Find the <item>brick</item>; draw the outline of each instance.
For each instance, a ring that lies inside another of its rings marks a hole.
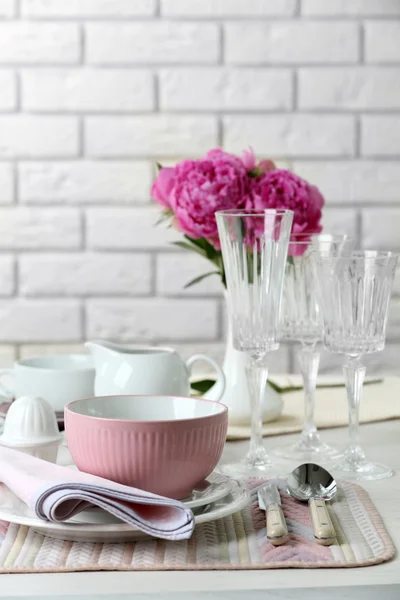
[[[87,243],[89,248],[102,249],[153,249],[160,248],[165,249],[168,243],[180,239],[180,234],[172,228],[168,228],[164,225],[156,225],[160,215],[160,211],[156,209],[103,208],[92,208],[87,210]]]
[[[346,234],[353,239],[355,239],[357,234],[357,214],[355,209],[330,208],[325,206],[322,219],[323,231],[328,234],[339,235]]]
[[[396,155],[400,155],[400,116],[364,116],[361,122],[361,153],[366,156],[381,155],[385,156]]]
[[[75,117],[34,116],[28,115],[2,115],[0,119],[0,158],[60,157],[77,155],[79,142],[78,137],[78,125]]]
[[[7,163],[0,163],[0,204],[10,204],[14,202],[14,196],[13,169],[11,164]]]
[[[400,62],[400,20],[395,21],[370,21],[365,24],[365,57],[366,61],[371,63],[382,62]]]
[[[16,88],[15,75],[10,71],[0,70],[0,111],[7,111],[16,108]]]
[[[400,6],[398,0],[329,0],[329,2],[318,0],[302,0],[302,14],[309,16],[354,16],[358,17],[367,16],[394,15],[400,14]]]
[[[362,217],[363,248],[368,249],[393,250],[400,250],[400,238],[399,234],[400,228],[400,209],[377,209],[372,208],[363,210]]]
[[[219,55],[219,47],[218,30],[216,24],[211,23],[167,22],[155,22],[104,24],[95,23],[86,26],[86,45],[88,62],[94,64],[101,64],[168,63],[216,63]]]
[[[44,355],[65,354],[87,353],[87,351],[84,347],[83,343],[65,343],[67,344],[59,343],[45,344],[22,344],[19,348],[19,355],[20,359],[33,358]]]
[[[16,11],[15,0],[0,0],[0,18],[10,18],[14,16]]]
[[[189,0],[161,0],[161,12],[162,16],[174,17],[178,16],[191,17],[210,17],[214,18],[230,16],[243,17],[272,16],[291,16],[295,13],[296,7],[296,0],[246,0],[246,3],[241,0]]]
[[[52,64],[57,63],[62,64],[77,63],[80,57],[80,51],[79,30],[77,24],[37,23],[20,21],[11,23],[0,23],[0,63],[6,63],[19,64],[23,63],[32,64]]]
[[[19,189],[21,201],[27,203],[64,203],[69,204],[112,203],[143,203],[148,202],[150,195],[150,189],[153,173],[150,163],[143,161],[129,161],[124,162],[116,161],[77,161],[75,162],[28,162],[19,164]]]
[[[0,248],[8,250],[13,249],[27,249],[32,250],[50,248],[76,248],[80,246],[81,240],[81,230],[79,214],[75,209],[5,208],[0,208]]]
[[[113,300],[109,299],[89,300],[87,304],[87,338],[96,338],[116,339],[124,341],[149,342],[165,340],[214,340],[217,335],[217,301],[209,299],[205,300],[161,299],[156,298],[144,300]]]
[[[366,202],[400,201],[400,171],[397,162],[369,161],[342,162],[308,161],[295,162],[293,166],[296,173],[303,177],[310,182],[318,186],[326,199],[327,203],[336,202],[356,202],[362,204]]]
[[[253,147],[258,155],[267,155],[276,157],[309,156],[352,156],[354,149],[354,126],[353,117],[349,116],[317,115],[292,115],[288,116],[280,115],[272,116],[265,115],[261,116],[229,116],[224,118],[224,143],[227,150],[234,152],[240,152],[246,144]]]
[[[143,254],[96,254],[87,253],[83,254],[50,254],[24,255],[20,257],[19,267],[20,294],[27,296],[64,296],[121,295],[138,295],[149,294],[151,290],[151,268],[150,257]]]
[[[214,295],[221,296],[223,288],[219,275],[213,275],[199,283],[185,289],[185,285],[195,278],[203,274],[216,270],[214,266],[208,261],[200,256],[188,253],[174,253],[162,254],[157,257],[157,293],[164,296],[187,295]]]
[[[348,22],[338,22],[332,23],[320,21],[316,22],[308,21],[245,22],[241,21],[228,23],[225,27],[225,57],[227,63],[244,64],[262,64],[279,63],[283,64],[316,63],[350,63],[358,60],[358,24]]]
[[[324,108],[345,109],[395,109],[400,107],[400,67],[378,67],[333,68],[319,68],[299,69],[299,107],[306,109]]]
[[[68,3],[63,0],[22,0],[21,12],[23,16],[27,16],[31,18],[76,17],[86,17],[97,18],[118,17],[141,16],[153,15],[155,10],[155,0],[147,0],[108,0],[68,0]]]
[[[0,326],[2,333],[2,341],[7,342],[73,341],[81,338],[80,308],[77,301],[69,300],[34,300],[16,299],[0,301]]]
[[[207,110],[247,110],[290,109],[292,102],[292,76],[289,70],[265,69],[250,69],[212,68],[203,67],[187,69],[165,69],[160,72],[160,102],[162,110],[188,110],[192,109]]]
[[[76,70],[65,69],[61,70],[30,70],[22,73],[22,107],[26,109],[40,112],[57,111],[79,112],[84,111],[102,112],[113,111],[125,112],[136,111],[149,111],[154,108],[153,85],[153,77],[150,71],[121,69],[116,70],[104,69],[82,69]]]
[[[145,115],[140,117],[87,117],[85,127],[85,142],[87,154],[91,156],[105,157],[112,156],[122,157],[151,156],[174,156],[184,154],[194,155],[203,153],[217,145],[217,127],[216,118],[209,116],[193,116]]]
[[[6,255],[0,255],[0,296],[9,296],[13,294],[15,289],[14,272],[14,260],[12,256]]]

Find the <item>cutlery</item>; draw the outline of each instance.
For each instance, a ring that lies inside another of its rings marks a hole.
[[[266,532],[268,540],[274,545],[276,546],[284,544],[288,539],[288,531],[281,505],[281,500],[279,490],[275,484],[268,484],[258,489],[258,500],[260,509],[266,512]]]
[[[330,473],[320,466],[313,463],[305,463],[296,468],[288,477],[287,483],[289,494],[298,500],[309,504],[315,539],[320,545],[331,545],[335,542],[336,534],[324,500],[330,500],[337,494],[337,486],[336,482]]]

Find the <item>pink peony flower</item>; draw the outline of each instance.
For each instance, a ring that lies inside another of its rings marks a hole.
[[[199,160],[209,159],[220,164],[230,164],[233,168],[237,168],[239,172],[243,172],[244,166],[243,162],[240,158],[233,154],[225,152],[220,148],[216,148],[207,152],[204,158]]]
[[[195,239],[206,238],[218,248],[218,231],[214,212],[220,210],[243,207],[248,189],[248,180],[245,167],[240,159],[217,148],[208,153],[205,158],[197,160],[186,160],[176,165],[175,172],[174,185],[170,195],[170,205],[174,213],[178,228],[190,237]]]
[[[251,191],[246,204],[246,208],[264,209],[269,208],[280,209],[289,209],[294,211],[292,234],[307,233],[318,233],[322,230],[321,219],[324,200],[318,189],[296,175],[286,170],[278,169],[252,179]]]
[[[242,153],[242,161],[247,171],[251,171],[255,169],[257,165],[256,160],[255,154],[253,148],[250,147],[248,150],[244,150]]]
[[[258,167],[260,174],[262,174],[270,172],[276,170],[276,166],[274,162],[271,160],[264,159],[259,162]]]
[[[154,199],[160,204],[167,208],[171,208],[169,198],[174,185],[175,175],[175,168],[165,167],[160,170],[157,177],[153,183],[151,190],[151,194]]]
[[[311,235],[307,235],[302,237],[296,238],[297,236],[291,237],[288,248],[288,252],[289,256],[293,256],[294,257],[298,256],[302,256],[307,250],[311,241]]]

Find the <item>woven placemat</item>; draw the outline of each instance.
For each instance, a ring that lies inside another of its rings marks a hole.
[[[197,526],[190,540],[174,542],[153,539],[146,541],[126,543],[88,543],[57,540],[37,534],[30,528],[0,521],[0,573],[87,571],[114,570],[205,570],[295,568],[355,567],[373,565],[390,560],[395,554],[395,548],[376,509],[366,492],[359,486],[347,483],[342,484],[335,499],[328,505],[337,536],[337,544],[327,547],[315,543],[307,504],[298,503],[284,492],[284,482],[276,481],[281,490],[282,503],[290,535],[289,543],[278,547],[273,546],[266,540],[265,523],[265,513],[259,510],[256,498],[257,481],[250,484],[252,502],[242,511],[229,517]]]

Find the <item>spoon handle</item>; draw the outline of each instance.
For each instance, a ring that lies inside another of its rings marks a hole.
[[[336,534],[330,517],[324,500],[314,498],[310,498],[309,503],[311,514],[312,523],[314,531],[314,535],[317,542],[322,545],[330,545],[334,543],[336,536]]]

